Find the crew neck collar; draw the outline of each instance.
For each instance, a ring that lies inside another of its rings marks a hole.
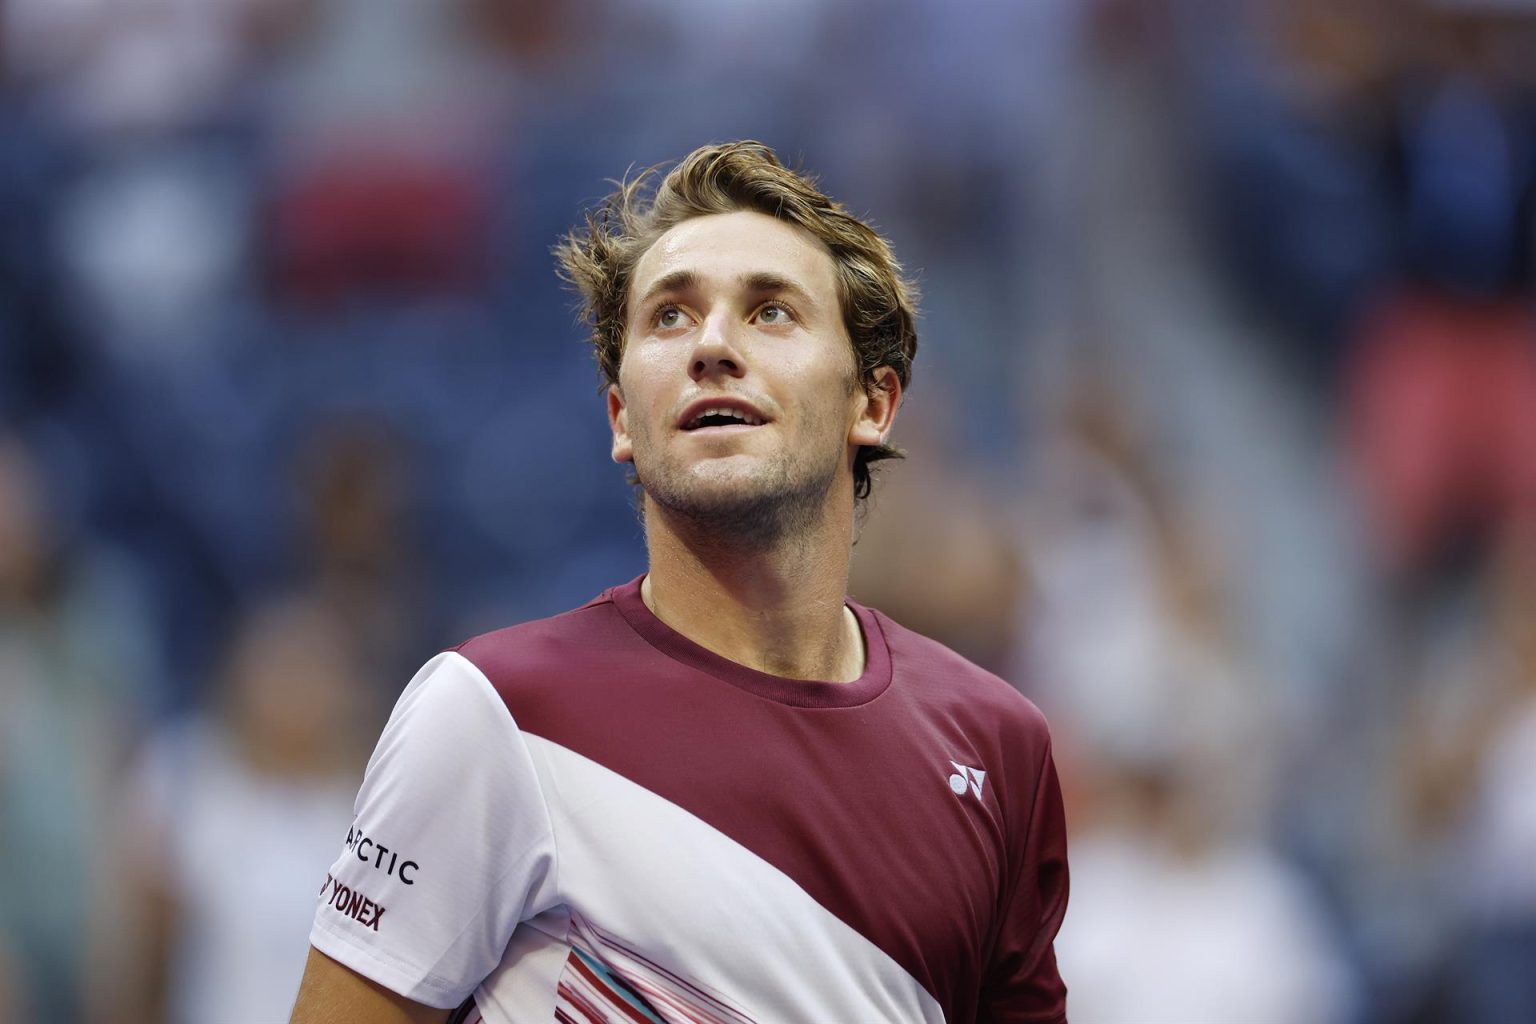
[[[771,675],[737,663],[702,646],[667,625],[648,608],[641,596],[642,576],[608,591],[619,613],[639,635],[662,654],[755,695],[789,706],[808,708],[836,708],[860,706],[880,695],[891,683],[891,661],[884,633],[874,611],[848,600],[847,604],[856,617],[863,635],[866,655],[864,671],[858,679],[848,682],[798,680]]]

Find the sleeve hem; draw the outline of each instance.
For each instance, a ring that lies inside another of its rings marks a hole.
[[[401,996],[438,1009],[452,1009],[460,1005],[469,994],[455,995],[454,990],[430,980],[423,972],[388,957],[377,950],[362,946],[316,922],[311,931],[310,944],[316,949],[345,967]]]

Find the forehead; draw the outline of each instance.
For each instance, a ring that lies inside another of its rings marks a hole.
[[[836,303],[836,268],[829,250],[806,230],[754,210],[694,217],[669,229],[640,257],[630,283],[630,298],[644,295],[654,281],[675,272],[691,272],[708,286],[729,284],[765,272],[794,282],[814,300],[832,305]]]

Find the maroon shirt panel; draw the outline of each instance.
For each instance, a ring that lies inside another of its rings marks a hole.
[[[458,649],[488,677],[522,730],[573,750],[685,809],[787,874],[817,902],[886,952],[932,994],[951,1021],[1056,1019],[1065,999],[1050,947],[1066,901],[1065,836],[1046,725],[1038,710],[1011,687],[931,640],[904,629],[877,612],[854,605],[869,650],[865,674],[852,683],[790,681],[745,668],[700,647],[656,619],[640,600],[638,579],[573,612],[476,637]],[[986,771],[981,797],[950,790],[951,761]]]

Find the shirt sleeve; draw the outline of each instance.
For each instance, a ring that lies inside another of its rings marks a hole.
[[[510,712],[480,671],[460,655],[449,651],[426,663],[403,692],[370,759],[340,853],[322,884],[310,943],[321,952],[396,993],[429,1006],[449,1009],[462,1003],[498,964],[516,925],[555,903],[555,851],[549,817],[532,760]]]
[[[985,981],[980,1019],[989,1024],[1057,1024],[1066,1020],[1066,989],[1057,967],[1053,943],[1065,915],[1069,886],[1065,820],[1061,789],[1048,740],[1030,804],[1025,810],[1027,826],[1021,830],[1025,840],[1010,853],[1010,886],[1005,915]]]

